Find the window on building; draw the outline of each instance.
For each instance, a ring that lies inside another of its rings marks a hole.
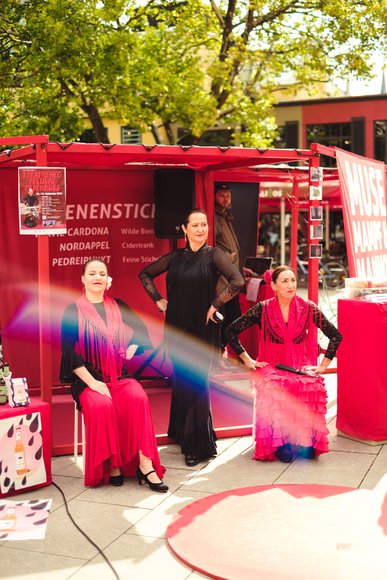
[[[274,148],[280,148],[297,149],[299,145],[298,136],[299,125],[298,121],[289,121],[283,125],[278,127],[277,135],[274,141]]]
[[[198,145],[203,146],[212,146],[227,147],[235,145],[234,136],[233,138],[234,130],[232,129],[215,128],[204,131],[197,142]]]
[[[78,139],[81,143],[97,143],[98,141],[93,129],[85,129]]]
[[[285,127],[286,126],[282,125],[277,127],[277,134],[275,137],[273,142],[274,148],[278,148],[281,149],[286,148],[286,136]]]
[[[180,127],[178,127],[177,132],[177,144],[180,145],[185,146],[189,146],[195,144],[196,144],[197,140],[197,136],[196,138],[188,129]]]
[[[374,121],[374,159],[387,163],[387,120],[382,121]]]
[[[311,143],[318,143],[327,146],[335,146],[348,151],[352,151],[352,136],[351,123],[333,123],[329,124],[315,124],[306,126],[307,142],[307,147],[310,147]],[[321,156],[321,165],[330,166],[335,164],[335,159],[325,156]]]
[[[127,126],[122,126],[121,129],[121,143],[124,144],[140,144],[142,135],[140,130],[139,129]]]

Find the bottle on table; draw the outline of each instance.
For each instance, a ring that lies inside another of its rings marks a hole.
[[[7,387],[3,374],[3,365],[1,365],[0,368],[0,405],[6,404],[7,400]]]
[[[16,433],[15,458],[16,466],[16,474],[21,475],[28,473],[28,469],[26,464],[25,451],[24,443],[23,443],[21,435],[20,428],[16,428]]]
[[[5,379],[10,375],[10,371],[9,364],[8,362],[3,362],[2,366],[3,368],[3,375]]]

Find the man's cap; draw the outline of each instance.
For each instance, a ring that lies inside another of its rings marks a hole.
[[[230,189],[229,185],[225,183],[220,183],[222,184],[216,184],[215,187],[215,193],[221,190],[230,190]]]

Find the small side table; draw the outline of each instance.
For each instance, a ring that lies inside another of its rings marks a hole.
[[[387,383],[386,370],[387,303],[373,303],[366,300],[357,299],[338,299],[338,327],[343,336],[343,340],[338,353],[337,376],[337,419],[336,424],[339,434],[371,445],[387,443]]]
[[[11,407],[7,404],[0,406],[0,498],[20,493],[48,485],[52,482],[51,471],[51,426],[50,405],[36,398],[32,398],[29,406],[21,407]]]

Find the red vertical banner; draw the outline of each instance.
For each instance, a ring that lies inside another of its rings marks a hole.
[[[387,194],[385,167],[384,163],[366,158],[340,150],[336,150],[336,154],[342,195],[343,215],[350,277],[376,277],[387,276],[387,225],[386,216]]]
[[[21,235],[46,235],[51,233],[58,234],[66,234],[66,169],[61,167],[56,168],[48,167],[38,167],[24,168],[19,168],[19,177],[18,181],[19,189],[19,231]]]

